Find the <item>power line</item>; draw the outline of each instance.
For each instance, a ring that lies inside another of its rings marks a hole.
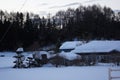
[[[5,37],[12,26],[12,24],[10,24],[8,28],[4,34],[3,35],[1,39],[0,40],[0,44],[2,42]],[[21,7],[19,11],[21,11],[27,2],[27,0],[25,0]]]
[[[0,41],[0,44],[2,42],[5,37],[12,26],[12,24],[10,24],[8,28],[4,34],[3,35]]]
[[[27,2],[27,0],[25,0],[21,7],[19,11],[21,11]]]

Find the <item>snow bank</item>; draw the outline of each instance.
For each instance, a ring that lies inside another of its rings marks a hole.
[[[97,63],[96,66],[115,66],[115,64],[113,63]]]
[[[43,67],[41,68],[22,69],[8,69],[10,68],[4,69],[0,69],[0,79],[3,80],[10,80],[8,79],[13,80],[108,80],[108,68],[110,67],[63,67],[59,68],[51,67]],[[120,73],[115,73],[114,76],[118,75],[118,77]]]
[[[10,57],[6,56],[8,57],[0,57],[0,70],[3,69],[8,68],[12,68],[14,65],[13,61],[15,61],[15,58]],[[0,76],[1,78],[1,74]]]
[[[79,59],[82,58],[78,55],[74,53],[70,52],[66,52],[62,51],[63,52],[59,53],[59,57],[60,56],[66,59],[71,60]]]
[[[14,52],[0,52],[0,55],[4,55],[6,57],[11,57],[15,56],[16,53]]]

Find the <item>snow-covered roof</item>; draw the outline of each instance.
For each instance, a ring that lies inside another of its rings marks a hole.
[[[90,42],[80,46],[76,47],[72,52],[77,53],[98,53],[101,52],[99,53],[106,52],[110,52],[114,50],[119,51],[120,51],[120,41],[90,41]]]
[[[19,48],[15,51],[19,52],[23,52],[24,51],[22,47]]]
[[[34,53],[36,57],[37,58],[38,58],[42,59],[41,55],[46,54],[48,59],[54,56],[54,54],[51,55],[49,52],[45,51],[35,51],[35,53]]]
[[[71,60],[80,59],[81,57],[81,56],[71,52],[67,52],[61,51],[63,52],[59,53],[59,57],[60,56],[66,59]]]
[[[74,49],[75,47],[80,45],[84,43],[81,41],[68,41],[66,42],[65,42],[61,45],[59,49]]]

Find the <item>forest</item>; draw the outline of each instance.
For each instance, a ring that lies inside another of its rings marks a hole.
[[[57,12],[54,16],[51,16],[50,13],[46,19],[43,15],[43,17],[40,17],[38,14],[18,12],[9,12],[9,13],[6,11],[0,10],[0,51],[13,51],[17,49],[18,47],[22,46],[26,51],[28,50],[32,50],[33,47],[35,51],[36,50],[37,50],[41,47],[51,45],[56,45],[56,51],[63,41],[78,40],[83,40],[87,41],[92,40],[120,40],[120,12],[116,12],[110,8],[105,6],[106,7],[101,7],[100,5],[84,6],[80,5],[79,7],[75,9],[69,8],[66,10],[61,10]]]

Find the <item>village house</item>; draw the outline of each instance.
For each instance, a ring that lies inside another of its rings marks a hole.
[[[79,55],[81,55],[82,58],[84,62],[88,65],[94,64],[99,62],[110,63],[116,63],[118,66],[120,63],[120,41],[91,41],[83,45],[76,47],[74,50],[70,51]]]

